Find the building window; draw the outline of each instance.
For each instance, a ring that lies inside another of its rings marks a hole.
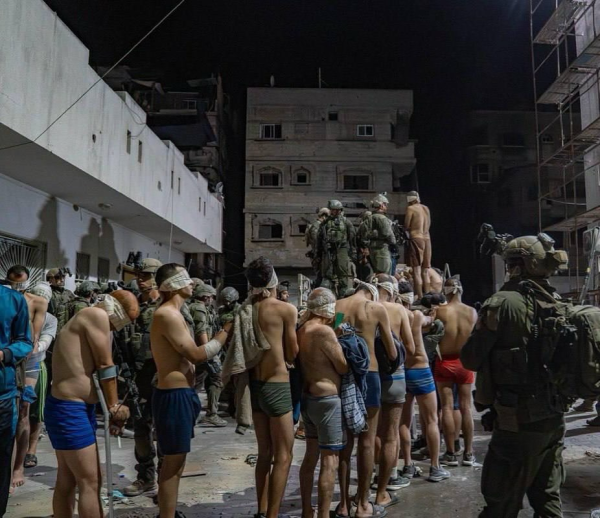
[[[517,133],[504,133],[503,136],[503,146],[508,147],[525,147],[525,142],[523,134]]]
[[[543,134],[541,137],[541,143],[544,144],[553,144],[554,142],[554,137],[550,134]]]
[[[193,99],[185,99],[183,100],[182,101],[182,108],[185,109],[192,110],[196,110],[197,108],[197,100]]]
[[[282,124],[260,124],[260,139],[282,139]]]
[[[310,185],[310,171],[304,168],[300,168],[295,170],[292,177],[292,183],[296,185]]]
[[[90,255],[85,253],[76,253],[76,279],[85,280],[89,279],[90,271]]]
[[[283,228],[281,224],[276,222],[271,222],[269,223],[264,223],[259,225],[258,230],[258,240],[279,240],[283,239]]]
[[[291,235],[296,236],[305,236],[309,224],[309,220],[303,217],[291,221]]]
[[[181,193],[181,177],[179,177],[178,180],[178,195],[182,194]]]
[[[348,190],[365,191],[370,190],[370,175],[343,175],[343,190]]]
[[[282,186],[282,173],[280,170],[269,167],[259,171],[257,180],[260,187],[264,187],[277,188]]]
[[[143,143],[144,142],[140,141],[138,143],[138,162],[140,163],[142,162],[143,154]]]
[[[198,208],[199,212],[202,212],[202,199],[203,198],[199,197],[199,204]]]
[[[127,131],[127,135],[126,148],[127,153],[130,154],[131,152],[132,133],[129,131]]]
[[[373,125],[357,125],[356,128],[356,133],[358,137],[373,137],[374,135],[374,129]]]
[[[491,183],[490,165],[486,163],[482,163],[480,164],[475,164],[471,166],[471,182],[477,184]]]
[[[174,189],[174,171],[171,171],[171,189]]]
[[[109,280],[110,270],[110,260],[107,258],[103,258],[99,257],[98,259],[97,274],[97,278],[99,283],[107,282]]]
[[[338,112],[336,111],[331,111],[333,112],[328,112],[328,120],[331,121],[338,121]]]

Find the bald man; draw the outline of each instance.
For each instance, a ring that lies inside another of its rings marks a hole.
[[[139,315],[139,305],[134,295],[128,291],[118,290],[104,296],[95,306],[81,310],[63,327],[55,342],[53,356],[53,381],[51,394],[47,399],[45,414],[47,431],[58,460],[58,471],[53,502],[54,517],[69,518],[73,517],[76,492],[78,488],[78,515],[87,518],[103,518],[100,496],[101,477],[96,440],[96,427],[95,408],[100,399],[94,387],[93,376],[95,372],[98,376],[110,415],[111,433],[118,435],[129,416],[129,409],[119,403],[117,395],[117,374],[112,357],[111,332],[120,330]]]

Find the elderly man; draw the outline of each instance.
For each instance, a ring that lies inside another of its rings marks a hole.
[[[308,298],[306,312],[303,316],[298,332],[299,358],[304,376],[304,388],[302,410],[307,446],[300,472],[300,481],[302,500],[302,518],[314,518],[311,500],[315,469],[320,455],[321,463],[318,486],[318,518],[328,518],[335,484],[335,476],[339,462],[339,455],[345,444],[345,434],[342,416],[342,404],[340,396],[341,376],[348,372],[348,365],[342,349],[331,326],[334,320],[336,297],[330,290],[323,288],[316,288]]]
[[[30,405],[36,401],[35,387],[37,382],[39,371],[35,368],[37,361],[30,356],[25,366],[25,385],[21,395],[16,437],[16,451],[12,483],[13,488],[20,487],[25,483],[24,470],[24,463],[29,444],[30,428],[29,417]],[[45,298],[26,292],[29,285],[30,272],[25,266],[15,265],[7,271],[7,280],[13,289],[24,294],[27,303],[34,347],[33,356],[38,353],[38,341],[40,337],[49,303]]]
[[[159,477],[159,487],[158,498],[161,518],[175,518],[177,499],[180,478],[184,468],[187,454],[191,448],[194,426],[201,409],[200,401],[194,389],[195,364],[205,362],[216,356],[228,338],[227,331],[221,331],[209,342],[198,347],[191,335],[180,309],[191,296],[193,282],[184,267],[173,262],[160,267],[156,273],[156,281],[162,296],[162,302],[154,314],[151,335],[152,353],[157,367],[158,381],[152,400],[152,412],[154,417],[159,448],[164,457]]]
[[[73,516],[76,492],[78,488],[78,513],[80,517],[99,518],[103,517],[102,505],[99,497],[101,481],[96,434],[96,424],[95,409],[100,395],[96,393],[92,376],[98,376],[110,415],[111,433],[118,435],[129,416],[129,409],[118,402],[117,391],[117,371],[112,358],[111,330],[118,331],[138,316],[139,307],[134,295],[124,290],[119,290],[105,296],[96,306],[83,309],[65,325],[59,334],[54,347],[53,358],[53,384],[46,406],[46,427],[58,460],[58,471],[53,502],[54,516],[69,518]]]
[[[0,285],[0,314],[1,318],[0,333],[0,384],[0,457],[2,461],[0,465],[0,517],[4,516],[6,511],[12,472],[11,461],[18,416],[17,402],[19,397],[16,372],[18,364],[22,363],[33,350],[27,304],[24,296],[17,291]]]

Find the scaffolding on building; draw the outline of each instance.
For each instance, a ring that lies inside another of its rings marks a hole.
[[[598,109],[600,69],[600,17],[596,7],[597,0],[530,0],[530,33],[537,144],[538,206],[538,223],[540,231],[561,232],[563,236],[563,245],[568,252],[571,265],[569,282],[571,294],[578,295],[583,289],[582,279],[587,267],[587,257],[582,251],[581,230],[600,218],[600,207],[586,211],[585,178],[591,174],[600,175],[600,120],[600,113]],[[548,142],[552,127],[552,134],[560,134],[560,142]]]

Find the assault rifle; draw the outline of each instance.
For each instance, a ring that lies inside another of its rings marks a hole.
[[[121,340],[128,341],[123,330],[119,334],[119,336],[114,336],[113,341],[113,354],[115,363],[119,366],[119,374],[118,379],[125,384],[127,398],[132,402],[133,417],[136,419],[140,419],[142,415],[139,392],[137,385],[135,382],[135,374],[132,373],[130,365],[131,365],[126,359],[121,346]]]

